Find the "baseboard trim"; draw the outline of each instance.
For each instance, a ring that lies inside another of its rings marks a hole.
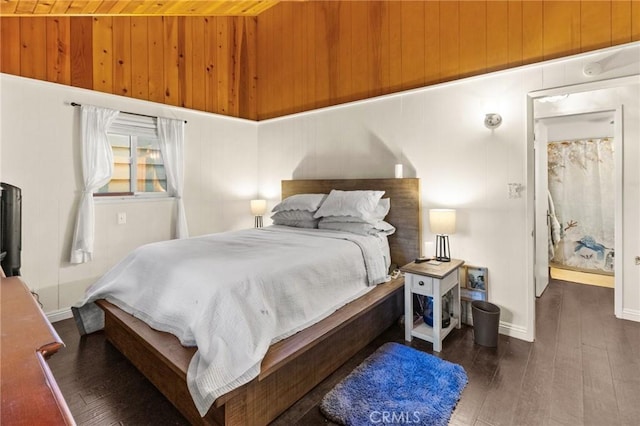
[[[640,312],[639,310],[627,309],[623,309],[621,318],[627,320],[638,322],[640,322]]]
[[[499,334],[505,335],[529,342],[533,341],[526,328],[521,326],[517,326],[510,323],[500,321],[499,328]]]
[[[51,323],[53,323],[67,319],[72,318],[73,316],[71,309],[72,308],[67,308],[63,309],[47,313],[46,315],[48,319]]]

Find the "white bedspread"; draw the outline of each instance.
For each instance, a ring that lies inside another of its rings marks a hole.
[[[85,298],[75,306],[79,308],[99,299],[105,299],[144,321],[155,329],[172,333],[186,346],[197,346],[198,350],[191,361],[187,377],[189,388],[200,414],[204,416],[216,398],[256,377],[262,360],[270,345],[320,320],[385,280],[388,260],[378,238],[323,230],[303,230],[273,226],[265,228],[231,232],[151,244],[138,248],[87,290]]]

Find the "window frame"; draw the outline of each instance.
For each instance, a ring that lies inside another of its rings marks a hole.
[[[138,171],[138,138],[154,138],[160,143],[157,131],[157,119],[154,117],[150,117],[120,112],[117,118],[107,131],[107,135],[116,135],[129,137],[130,167],[129,187],[130,191],[112,192],[93,192],[93,198],[100,200],[104,200],[121,199],[125,200],[140,199],[155,199],[176,198],[169,193],[168,186],[166,191],[143,192],[135,191],[137,185]],[[160,156],[163,152],[159,146]],[[162,158],[162,165],[164,168],[164,158]]]

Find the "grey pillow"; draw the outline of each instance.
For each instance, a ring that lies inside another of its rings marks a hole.
[[[274,225],[278,225],[285,226],[301,228],[308,228],[317,229],[319,220],[318,219],[308,220],[296,220],[278,219],[274,219],[273,222]]]
[[[301,210],[315,212],[327,196],[326,194],[296,194],[283,200],[272,209],[272,212],[296,210]]]
[[[314,217],[314,212],[305,210],[287,210],[285,211],[279,211],[274,213],[271,217],[272,220],[284,220],[311,221],[316,220]]]

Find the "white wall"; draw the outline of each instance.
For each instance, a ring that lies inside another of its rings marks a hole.
[[[469,264],[488,267],[489,299],[501,307],[501,332],[528,340],[533,338],[533,311],[532,218],[533,206],[526,192],[533,191],[533,162],[527,146],[527,93],[547,88],[640,73],[639,44],[493,74],[436,86],[262,122],[258,128],[260,194],[274,202],[279,199],[279,180],[295,178],[369,177],[394,177],[394,163],[404,163],[405,176],[421,178],[423,213],[423,241],[434,241],[427,222],[428,208],[455,207],[458,213],[458,230],[450,237],[452,256],[463,259]],[[499,112],[503,117],[503,125],[492,132],[483,126],[483,117],[486,112]],[[600,59],[605,65],[603,75],[587,78],[582,72],[583,64]],[[525,184],[523,198],[508,198],[508,182]],[[637,134],[629,136],[637,143]]]
[[[81,189],[81,174],[79,130],[79,109],[67,104],[72,101],[146,114],[187,119],[185,135],[185,204],[190,235],[196,235],[252,226],[253,220],[249,211],[249,200],[256,197],[257,165],[257,123],[235,119],[23,78],[0,74],[1,105],[0,157],[0,180],[22,187],[23,203],[22,276],[30,287],[39,293],[45,312],[52,314],[66,309],[80,298],[85,288],[134,248],[142,244],[172,238],[175,201],[169,199],[149,201],[145,200],[97,201],[96,206],[96,233],[94,261],[79,265],[70,265],[68,261],[77,203]],[[117,225],[116,215],[119,211],[127,214],[127,225]]]

